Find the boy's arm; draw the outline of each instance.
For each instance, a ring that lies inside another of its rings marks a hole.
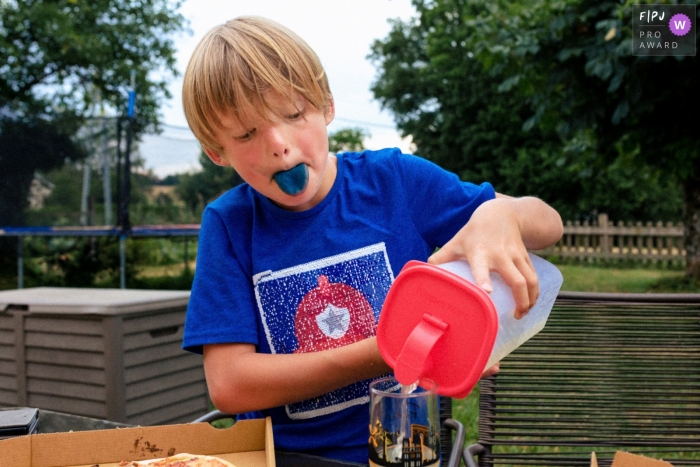
[[[434,265],[464,258],[469,261],[476,283],[489,293],[492,289],[489,272],[494,271],[499,273],[503,279],[512,289],[516,304],[515,316],[520,319],[533,306],[539,294],[537,276],[527,254],[527,249],[540,250],[557,242],[563,234],[563,226],[559,214],[544,202],[534,197],[513,198],[502,194],[497,194],[495,199],[485,202],[475,210],[467,224],[448,242],[427,260]]]
[[[340,348],[316,352],[293,354],[258,354],[253,344],[220,344],[204,346],[204,365],[207,384],[212,401],[219,410],[228,413],[241,413],[281,406],[315,397],[358,381],[384,375],[392,371],[381,358],[374,336]]]

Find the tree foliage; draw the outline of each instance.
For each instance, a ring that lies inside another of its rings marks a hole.
[[[697,57],[681,56],[642,57],[632,55],[632,7],[637,1],[627,0],[623,2],[571,0],[552,2],[540,0],[525,0],[518,2],[478,0],[484,8],[466,21],[475,28],[468,44],[502,91],[513,90],[530,105],[531,114],[524,128],[538,127],[545,131],[556,131],[569,147],[575,148],[576,163],[584,167],[626,167],[630,172],[640,168],[662,184],[661,196],[673,192],[673,186],[681,187],[688,274],[700,279],[700,140],[697,136],[698,124],[683,108],[696,99],[699,71]]]
[[[531,109],[525,128],[538,127],[555,130],[567,141],[586,140],[588,144],[579,152],[606,157],[609,162],[624,156],[652,164],[681,179],[692,175],[697,164],[697,122],[678,111],[678,107],[691,100],[697,87],[698,67],[696,57],[636,57],[632,55],[632,5],[639,2],[564,0],[556,2],[537,0],[487,2],[479,0],[482,6],[479,13],[466,20],[475,30],[468,44],[502,91],[516,90],[519,97],[526,99]],[[669,150],[668,144],[674,144],[675,149],[686,148],[680,151]]]
[[[418,17],[406,22],[394,21],[388,37],[374,43],[370,57],[380,71],[373,87],[374,95],[384,107],[392,111],[402,134],[412,136],[419,154],[458,174],[465,180],[492,182],[498,191],[514,195],[537,195],[550,203],[567,219],[587,218],[602,210],[620,220],[647,219],[651,213],[655,219],[671,220],[679,216],[680,192],[656,171],[621,162],[617,164],[585,163],[579,157],[582,148],[588,147],[588,141],[581,137],[565,142],[555,129],[530,125],[527,132],[523,129],[533,113],[530,103],[512,87],[505,89],[499,78],[477,56],[473,38],[479,34],[478,24],[472,19],[489,10],[484,3],[444,0],[439,2],[415,1]],[[670,186],[670,194],[662,189]]]
[[[176,192],[193,214],[199,215],[207,204],[215,199],[226,191],[241,183],[242,179],[232,168],[219,166],[213,163],[203,151],[200,152],[199,160],[202,170],[197,172],[182,174],[179,175],[180,182],[176,187]]]
[[[685,195],[685,221],[688,225],[688,182],[698,177],[697,122],[674,108],[690,101],[697,85],[697,59],[693,57],[631,57],[631,2],[567,0],[520,0],[516,2],[505,0],[414,0],[417,16],[409,21],[394,21],[389,36],[374,43],[370,57],[380,72],[371,90],[382,105],[392,111],[403,135],[412,135],[418,153],[472,181],[490,180],[500,192],[516,195],[535,194],[552,204],[567,219],[584,218],[603,211],[620,220],[679,220]]]
[[[359,152],[365,149],[364,140],[371,135],[365,130],[361,128],[344,128],[328,134],[329,144],[329,151],[335,154],[341,152]]]
[[[6,58],[0,68],[0,106],[12,105],[15,111],[46,114],[69,113],[84,117],[94,112],[96,103],[104,104],[109,108],[121,110],[126,107],[131,70],[135,71],[139,118],[144,122],[156,123],[158,109],[163,99],[171,97],[166,87],[169,76],[177,74],[175,51],[172,35],[183,30],[184,18],[177,12],[182,0],[24,0],[16,2],[7,1],[0,4],[0,55]]]
[[[551,202],[557,201],[556,195],[564,186],[558,186],[562,169],[556,164],[558,156],[550,147],[557,140],[540,132],[526,133],[520,130],[528,108],[512,94],[499,94],[493,81],[464,45],[471,31],[462,21],[450,22],[445,21],[448,10],[443,4],[430,7],[415,2],[419,17],[406,22],[394,21],[388,38],[374,43],[371,58],[380,71],[371,91],[383,106],[391,111],[403,136],[411,135],[419,154],[456,173],[466,180],[479,181],[489,180],[501,192],[517,195],[527,188],[520,177],[523,172],[533,175],[529,162],[534,161],[534,167],[543,166],[537,178],[546,177],[550,183],[533,183],[542,189],[536,194]],[[472,9],[469,3],[459,5],[462,12],[458,19]]]
[[[66,159],[73,160],[83,157],[86,152],[76,142],[75,134],[87,118],[95,115],[101,108],[114,113],[122,113],[126,107],[131,70],[135,71],[135,87],[137,95],[137,116],[134,135],[135,140],[147,125],[157,126],[159,105],[170,96],[166,86],[170,77],[177,74],[175,52],[172,35],[184,29],[184,18],[177,12],[181,0],[25,0],[0,2],[0,54],[4,59],[0,69],[0,168],[0,225],[21,225],[24,221],[23,214],[32,177],[36,170],[47,171],[61,166]]]

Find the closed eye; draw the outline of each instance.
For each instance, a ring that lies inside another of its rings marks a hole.
[[[249,140],[253,137],[257,130],[256,128],[252,128],[252,129],[248,131],[244,134],[233,138],[237,141],[245,141]]]

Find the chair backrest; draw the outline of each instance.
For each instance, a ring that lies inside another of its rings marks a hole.
[[[453,446],[452,436],[453,434],[451,429],[445,426],[445,421],[452,418],[452,398],[443,396],[441,396],[439,402],[439,418],[442,429],[440,434],[442,454],[444,458],[449,458],[451,454]]]
[[[610,466],[615,450],[633,452],[670,461],[675,467],[700,465],[700,294],[598,294],[561,292],[544,329],[502,361],[499,375],[481,380],[478,449],[479,466],[590,466],[591,451],[595,451],[600,466]]]

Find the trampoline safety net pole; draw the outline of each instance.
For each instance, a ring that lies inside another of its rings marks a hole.
[[[120,260],[120,288],[125,290],[126,286],[126,249],[125,245],[126,241],[126,235],[121,234],[119,242]]]

